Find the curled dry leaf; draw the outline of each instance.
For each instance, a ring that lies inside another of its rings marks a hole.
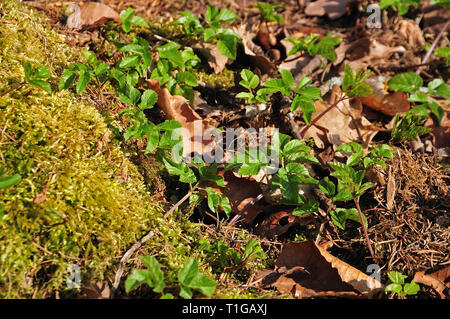
[[[422,31],[418,25],[412,20],[408,19],[402,19],[399,24],[398,27],[398,32],[407,40],[409,44],[412,48],[421,50],[425,43],[424,37],[423,36]]]
[[[109,21],[113,21],[120,22],[120,17],[118,13],[114,10],[108,6],[101,3],[95,2],[86,2],[79,5],[74,3],[67,8],[75,10],[67,19],[67,27],[75,29],[94,29],[99,27],[103,24]]]
[[[230,59],[219,52],[217,45],[209,43],[200,42],[195,44],[192,48],[201,55],[208,61],[208,65],[213,69],[215,73],[219,73],[223,71],[225,67],[229,60]]]
[[[298,298],[310,298],[330,296],[334,297],[365,298],[370,298],[383,289],[383,285],[378,281],[330,254],[323,248],[317,245],[312,241],[307,241],[303,242],[290,242],[284,246],[276,263],[275,270],[271,272],[264,271],[261,282],[261,287],[276,287],[280,292],[287,293],[291,293]]]
[[[351,0],[317,0],[319,1],[312,2],[307,5],[305,9],[305,14],[311,16],[323,16],[327,15],[331,20],[337,19],[341,17],[346,14],[346,9],[347,5]]]
[[[304,139],[313,138],[317,147],[323,149],[327,143],[337,146],[354,141],[360,142],[365,150],[370,142],[379,130],[371,124],[365,117],[361,115],[362,109],[361,102],[357,99],[351,100],[345,100],[339,103],[322,117],[311,127],[308,130],[304,136]],[[330,100],[328,103],[319,100],[315,102],[316,111],[312,114],[312,121],[324,110],[336,101],[336,99],[343,94],[338,85],[334,85],[332,91]]]
[[[396,92],[388,94],[385,92],[376,92],[360,99],[363,105],[387,115],[394,116],[398,113],[404,113],[410,109],[410,104],[407,95],[403,92]]]
[[[428,270],[429,271],[423,271],[416,273],[413,280],[417,283],[420,283],[431,287],[438,292],[442,299],[449,298],[450,296],[450,266],[443,269],[432,273]]]
[[[237,28],[234,28],[234,30],[241,38],[244,49],[244,53],[255,67],[256,67],[260,70],[262,74],[271,74],[276,70],[276,66],[271,62],[269,58],[264,55],[262,48],[255,44],[252,40],[256,37],[256,33],[251,30],[249,26],[243,24]]]
[[[219,171],[218,174],[224,177],[224,188],[220,188],[215,185],[210,186],[217,192],[225,196],[229,199],[233,214],[237,214],[248,205],[251,201],[256,199],[262,192],[258,182],[251,177],[238,177],[231,171]],[[258,200],[255,204],[248,207],[240,219],[243,223],[248,224],[252,222],[263,210],[263,204]]]
[[[202,117],[191,108],[184,97],[176,95],[171,95],[169,91],[165,88],[161,88],[159,82],[156,80],[147,80],[148,88],[153,90],[157,93],[158,97],[157,103],[162,110],[166,115],[167,119],[171,120],[175,120],[181,123],[183,129],[181,134],[183,141],[183,155],[188,156],[193,152],[200,155],[213,150],[215,145],[213,132],[215,128],[209,121],[202,119]],[[211,132],[210,138],[204,138]]]
[[[293,216],[291,211],[282,210],[272,214],[267,218],[262,221],[260,225],[255,228],[255,234],[260,236],[269,238],[275,236],[279,236],[290,230],[288,229],[297,224],[300,225],[306,225],[311,223],[315,220],[312,214],[303,215],[302,217],[297,216]]]

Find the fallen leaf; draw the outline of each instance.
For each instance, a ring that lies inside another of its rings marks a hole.
[[[399,33],[400,34],[407,40],[409,44],[413,49],[417,49],[421,50],[425,43],[424,37],[423,36],[422,31],[418,25],[412,20],[408,19],[402,19],[399,24],[397,29]]]
[[[419,272],[415,274],[414,278],[414,282],[423,284],[431,287],[438,292],[442,299],[449,298],[450,296],[450,266],[443,269],[432,273],[430,273],[430,270],[424,271]]]
[[[319,1],[312,2],[307,5],[305,9],[305,14],[311,16],[322,16],[327,15],[332,21],[339,18],[346,14],[346,9],[347,5],[351,0],[317,0]]]
[[[229,60],[229,58],[221,54],[217,46],[213,44],[209,43],[200,42],[195,44],[192,48],[201,55],[208,61],[208,65],[213,69],[215,73],[219,73],[223,71],[225,67]]]
[[[378,131],[365,117],[361,115],[362,109],[361,102],[356,98],[351,100],[345,100],[339,103],[329,111],[322,116],[314,125],[310,127],[304,136],[304,139],[313,138],[317,147],[323,149],[326,143],[330,143],[335,147],[349,142],[356,141],[362,144],[363,148],[366,149],[371,141]],[[336,85],[334,85],[332,91],[329,103],[319,100],[315,102],[316,111],[312,114],[312,121],[324,110],[334,103],[338,97],[342,95],[341,89]]]
[[[113,21],[120,22],[120,17],[118,13],[114,10],[108,6],[101,3],[95,2],[86,2],[80,5],[76,4],[72,4],[67,8],[71,8],[75,10],[67,19],[67,27],[75,29],[94,29],[109,21]]]
[[[450,148],[450,112],[445,110],[442,122],[440,125],[436,123],[434,119],[431,117],[425,122],[425,126],[433,129],[429,132],[433,137],[433,142],[434,146],[438,149],[443,148]]]
[[[359,298],[363,297],[370,298],[376,293],[383,289],[383,285],[373,278],[328,253],[325,249],[317,245],[312,241],[306,241],[304,242],[292,242],[288,243],[284,246],[276,263],[275,270],[269,273],[266,271],[261,281],[261,287],[276,287],[280,292],[287,293],[291,293],[298,298],[311,298],[328,296],[341,297]]]
[[[190,156],[191,152],[192,152],[202,155],[206,152],[212,152],[215,146],[214,140],[214,136],[212,133],[210,138],[205,138],[204,136],[215,129],[209,121],[205,120],[196,112],[189,105],[184,97],[176,95],[171,95],[169,91],[165,88],[161,88],[159,82],[156,80],[147,80],[148,88],[153,90],[157,93],[158,97],[157,103],[166,116],[170,120],[175,120],[181,123],[183,129],[181,134],[183,141],[183,156]]]
[[[227,171],[225,172],[221,171],[217,173],[223,176],[225,186],[223,189],[216,186],[211,186],[214,190],[229,198],[229,199],[233,214],[239,213],[249,203],[253,200],[255,200],[262,191],[257,181],[250,177],[236,177],[232,171]],[[249,224],[262,212],[264,205],[258,200],[254,205],[252,205],[248,208],[240,219],[244,224]]]
[[[244,49],[244,53],[254,66],[260,70],[262,74],[269,74],[273,73],[276,69],[275,64],[271,62],[269,58],[264,55],[262,48],[255,44],[252,40],[256,37],[256,33],[251,30],[250,27],[243,24],[237,28],[234,28],[234,30],[241,38]]]
[[[387,115],[394,116],[398,113],[402,113],[407,112],[410,108],[410,104],[407,95],[403,92],[396,92],[388,94],[385,92],[376,92],[360,99],[363,105]]]
[[[256,226],[254,233],[262,237],[270,238],[274,236],[279,236],[287,232],[292,226],[297,225],[306,225],[311,223],[315,220],[312,214],[309,214],[301,216],[296,216],[292,215],[292,210],[290,211],[281,210],[272,214],[267,218],[262,221],[261,224]]]

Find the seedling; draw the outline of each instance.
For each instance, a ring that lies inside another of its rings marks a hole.
[[[0,94],[0,96],[4,96],[9,93],[18,89],[27,84],[30,84],[34,86],[38,87],[51,94],[51,87],[49,83],[44,80],[50,78],[50,72],[48,67],[43,66],[39,66],[35,68],[32,67],[31,63],[27,62],[22,62],[22,66],[24,70],[25,80],[12,87],[4,92]]]
[[[411,5],[417,6],[415,5],[420,5],[420,1],[418,0],[382,0],[379,4],[380,9],[386,9],[387,7],[391,7],[395,9],[398,13],[399,15],[403,15],[407,13]]]
[[[391,271],[387,273],[391,283],[385,287],[385,292],[393,292],[399,296],[404,297],[407,295],[416,295],[420,290],[420,286],[412,280],[410,283],[405,283],[406,276],[396,271]]]
[[[285,22],[284,18],[279,15],[276,10],[278,8],[283,7],[283,4],[277,3],[273,3],[259,2],[255,5],[259,10],[260,13],[259,18],[261,22],[265,22],[266,23],[266,27],[268,30],[267,26],[267,22],[273,21],[282,24]]]
[[[305,51],[311,56],[317,55],[321,55],[329,61],[334,62],[336,59],[336,55],[334,51],[335,47],[341,43],[341,38],[335,38],[329,35],[325,36],[318,42],[319,36],[318,34],[312,34],[304,38],[286,38],[286,41],[290,42],[295,46],[288,52],[288,56],[296,54],[296,53]],[[299,57],[293,58],[295,59]]]
[[[140,17],[135,15],[135,11],[131,8],[126,8],[128,9],[124,10],[120,13],[120,17],[122,24],[122,30],[127,33],[131,30],[131,26],[133,25],[142,27],[147,28],[149,28],[149,26],[144,19]]]
[[[392,136],[393,140],[414,140],[421,135],[429,131],[423,125],[429,116],[428,110],[435,116],[439,123],[443,121],[444,110],[434,101],[429,96],[443,97],[450,100],[450,86],[445,83],[442,79],[435,79],[428,83],[426,92],[419,91],[423,84],[422,78],[418,74],[411,72],[406,73],[397,74],[388,82],[388,86],[393,90],[397,92],[399,91],[409,93],[410,95],[408,100],[418,105],[406,113],[400,122],[398,114],[394,119],[394,126]]]
[[[151,256],[140,256],[140,258],[148,269],[142,270],[134,270],[133,273],[128,276],[125,282],[125,289],[127,293],[137,288],[143,284],[147,284],[156,293],[162,294],[161,299],[173,299],[174,297],[171,293],[163,294],[163,291],[166,286],[164,279],[164,275],[157,260]],[[189,258],[185,263],[183,268],[178,272],[178,282],[180,287],[179,294],[182,298],[191,299],[193,294],[192,289],[200,292],[204,295],[210,297],[214,292],[217,286],[217,282],[200,273],[198,269],[198,261],[193,258]]]

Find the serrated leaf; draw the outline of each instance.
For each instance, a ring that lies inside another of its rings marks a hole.
[[[320,180],[318,185],[319,187],[325,195],[331,198],[335,195],[336,189],[336,188],[334,183],[330,181],[328,177],[326,177]]]
[[[391,78],[388,82],[388,86],[393,90],[397,92],[399,91],[413,93],[420,89],[423,83],[422,78],[417,74],[413,72],[405,72],[407,73],[398,74]]]
[[[138,16],[133,16],[130,21],[131,23],[131,24],[139,26],[146,28],[149,28],[149,26],[145,20],[142,17]]]
[[[148,275],[148,271],[144,270],[134,270],[133,273],[128,276],[125,282],[125,289],[126,293],[128,293],[133,290],[140,286],[142,284],[146,282],[146,279]]]
[[[149,90],[145,90],[142,94],[141,99],[141,101],[139,105],[140,109],[145,110],[143,109],[148,109],[152,108],[155,104],[158,98],[157,93],[154,91],[150,89]]]
[[[236,59],[237,41],[235,37],[233,36],[224,36],[217,42],[217,46],[220,52],[225,56],[233,60],[235,60]]]
[[[140,258],[144,263],[146,266],[148,270],[147,274],[148,274],[147,278],[151,280],[148,282],[153,289],[154,292],[159,293],[164,289],[165,285],[164,280],[164,276],[160,268],[160,266],[157,260],[152,256],[140,256]]]
[[[133,54],[128,56],[127,56],[122,59],[119,64],[119,67],[124,69],[137,67],[141,61],[141,56],[137,54]]]

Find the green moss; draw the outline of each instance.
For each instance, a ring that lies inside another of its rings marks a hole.
[[[205,67],[197,70],[195,70],[198,80],[204,82],[213,86],[217,85],[226,88],[231,88],[235,86],[234,76],[234,72],[226,68],[222,72],[217,74],[213,72]]]
[[[4,13],[0,22],[0,95],[24,78],[21,61],[29,61],[33,66],[47,65],[52,73],[52,85],[54,93],[50,95],[35,87],[27,86],[0,97],[0,166],[6,166],[9,174],[20,174],[23,178],[18,184],[0,192],[0,204],[5,208],[4,216],[0,223],[0,297],[12,298],[31,297],[49,297],[61,292],[65,296],[74,296],[73,291],[66,288],[67,268],[74,263],[82,270],[82,286],[89,286],[100,281],[111,285],[122,254],[150,229],[157,233],[138,253],[155,256],[162,265],[167,285],[176,286],[178,271],[189,257],[198,258],[204,273],[217,280],[220,275],[209,265],[215,261],[203,252],[198,243],[205,234],[200,225],[189,221],[188,215],[177,211],[168,219],[163,218],[164,207],[150,196],[152,177],[158,170],[152,158],[141,159],[142,167],[136,167],[125,154],[122,142],[114,137],[106,124],[114,121],[109,113],[102,115],[89,101],[87,96],[76,96],[69,91],[56,92],[57,78],[69,63],[80,60],[80,51],[66,45],[61,35],[51,30],[40,16],[17,1],[5,0],[0,3],[0,8]],[[220,284],[216,296],[256,297],[256,293],[247,289],[232,289]],[[133,268],[142,266],[139,260],[127,263],[123,280]],[[229,240],[243,240],[248,238],[248,232],[237,235],[222,234]],[[233,273],[229,277],[237,284],[241,283]],[[260,268],[262,264],[254,262],[253,269]]]

